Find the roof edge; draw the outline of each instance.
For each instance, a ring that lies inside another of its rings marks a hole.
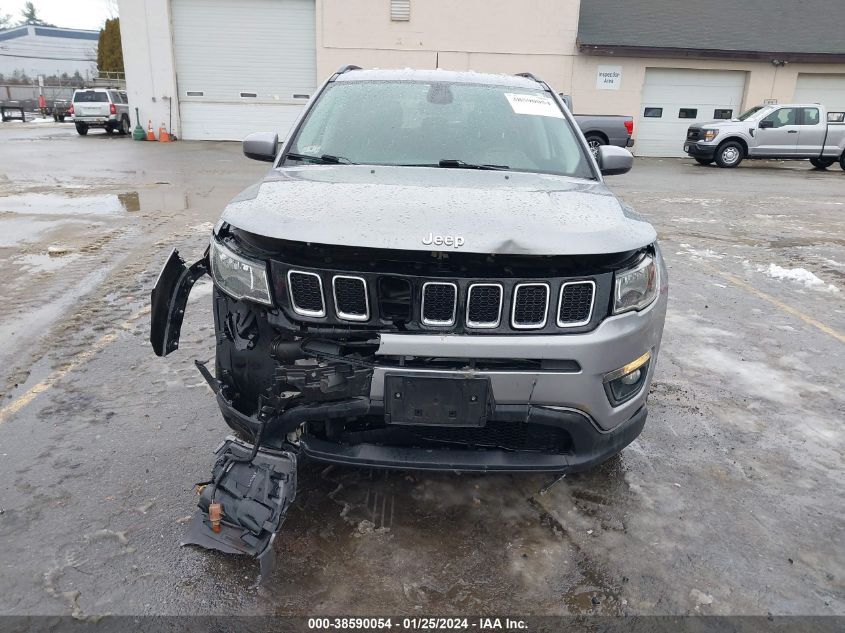
[[[617,45],[611,44],[589,44],[578,42],[579,52],[599,56],[632,57],[668,57],[692,59],[716,59],[750,61],[765,61],[839,63],[845,63],[845,53],[822,53],[734,50],[667,47]]]

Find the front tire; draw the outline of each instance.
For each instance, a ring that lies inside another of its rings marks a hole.
[[[594,157],[598,158],[598,148],[608,143],[603,137],[595,134],[589,134],[585,136],[585,138],[590,150]]]
[[[717,165],[721,168],[735,168],[741,163],[744,157],[744,148],[739,142],[733,141],[728,141],[719,146],[715,154],[714,159]]]
[[[818,169],[823,170],[835,163],[837,161],[834,159],[828,159],[812,158],[808,160],[814,168]]]
[[[703,166],[707,166],[713,163],[714,159],[697,158],[693,159],[699,164]]]
[[[845,170],[845,154],[844,152],[840,159],[840,166],[844,172]]]
[[[77,133],[82,136],[87,135],[89,129],[86,123],[76,123],[75,125]]]

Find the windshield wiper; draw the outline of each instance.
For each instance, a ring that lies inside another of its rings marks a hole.
[[[488,170],[510,170],[510,167],[506,165],[482,164],[473,164],[457,159],[442,159],[437,163],[417,163],[397,164],[392,166],[411,167],[428,167],[451,168],[467,169]]]
[[[312,155],[293,153],[287,153],[285,157],[289,159],[301,161],[310,161],[322,164],[354,164],[348,159],[343,157],[327,154],[323,154],[318,156]]]
[[[456,159],[440,159],[438,166],[444,168],[478,169],[481,170],[508,170],[511,168],[506,165],[482,164],[476,164],[468,163],[462,160]]]

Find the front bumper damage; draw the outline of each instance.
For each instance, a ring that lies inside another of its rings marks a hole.
[[[196,363],[215,394],[224,420],[240,439],[227,441],[218,451],[212,482],[204,488],[187,543],[259,557],[266,570],[265,556],[295,494],[296,460],[305,457],[323,462],[379,468],[430,470],[566,473],[589,469],[619,452],[639,435],[646,421],[646,398],[655,363],[644,366],[646,377],[638,395],[616,406],[609,403],[601,377],[647,352],[657,359],[668,293],[664,287],[655,303],[642,311],[607,317],[591,331],[565,335],[547,334],[474,336],[294,322],[284,310],[232,298],[215,287],[212,299],[217,337],[214,373]],[[157,355],[164,356],[178,348],[179,333],[190,289],[209,270],[207,255],[188,267],[175,250],[166,262],[152,295],[151,343]],[[437,416],[446,416],[434,387],[417,395],[412,407],[426,424],[410,424],[399,403],[409,396],[401,381],[423,383],[440,377],[458,389],[452,399],[472,421],[438,425]],[[262,521],[256,520],[255,503],[267,488],[251,489],[245,482],[258,480],[275,467],[277,477],[271,504],[263,500]],[[209,511],[213,501],[222,503],[222,532],[213,532]],[[227,467],[227,455],[240,457]],[[661,278],[667,277],[660,259]]]

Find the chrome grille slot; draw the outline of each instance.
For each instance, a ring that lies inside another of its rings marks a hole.
[[[588,324],[592,315],[595,293],[595,282],[586,280],[584,281],[566,282],[562,284],[559,299],[557,323],[558,327],[576,327]]]
[[[333,294],[337,316],[341,319],[355,321],[365,321],[369,319],[369,308],[366,282],[362,277],[338,275],[333,278]]]
[[[492,284],[480,283],[469,286],[467,301],[466,326],[474,328],[493,328],[498,327],[501,317],[503,290],[501,284]]]
[[[449,326],[455,323],[457,296],[457,285],[450,282],[428,282],[423,284],[421,313],[423,324],[435,326]]]
[[[515,286],[512,313],[512,326],[516,329],[539,329],[546,325],[549,300],[549,285],[544,283],[522,283]]]
[[[291,305],[296,313],[304,316],[317,317],[324,317],[326,313],[321,278],[318,274],[310,272],[289,270],[287,274]]]

